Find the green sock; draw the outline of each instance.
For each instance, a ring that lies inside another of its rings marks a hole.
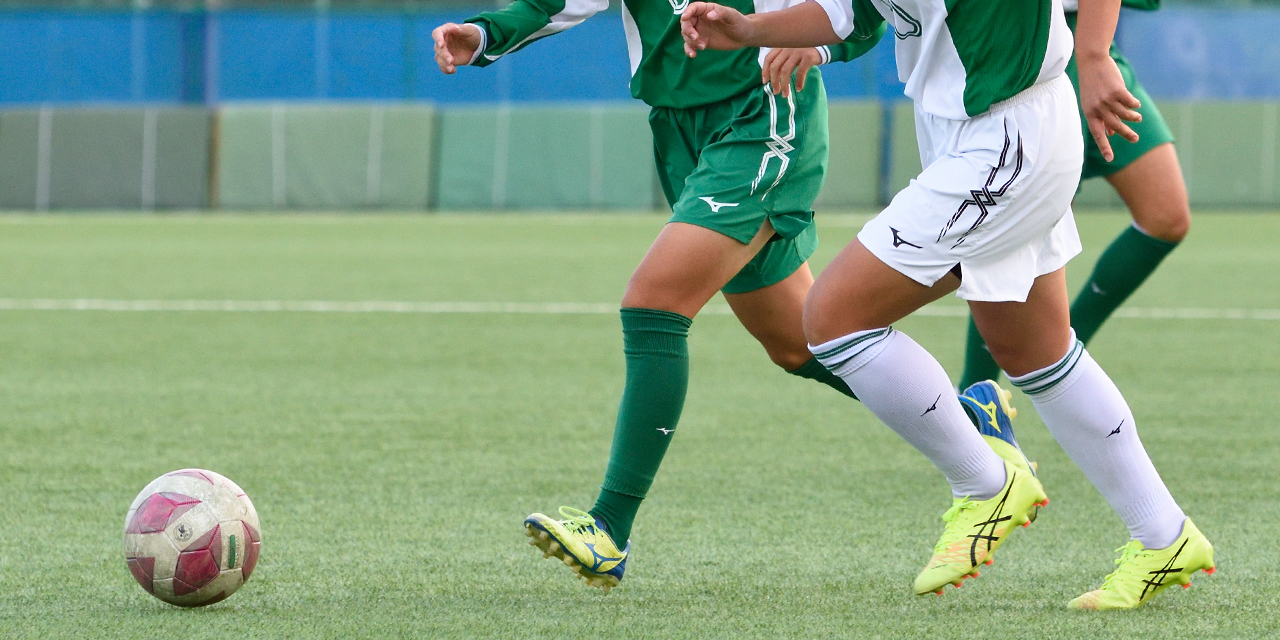
[[[787,372],[793,375],[817,381],[830,387],[851,398],[857,400],[856,396],[844,381],[826,368],[814,357],[796,369]]]
[[[986,380],[996,380],[1001,372],[999,365],[995,362],[986,346],[971,316],[968,326],[965,355],[965,366],[959,385],[961,392],[973,384]]]
[[[666,451],[681,414],[687,388],[689,365],[687,338],[692,320],[677,313],[649,309],[625,308],[621,310],[626,366],[626,377],[604,482],[591,515],[603,521],[610,535],[620,547],[625,547],[636,513],[652,482]]]
[[[1080,340],[1087,344],[1104,322],[1143,282],[1178,244],[1149,236],[1132,225],[1124,230],[1101,255],[1089,279],[1073,303],[1070,310],[1071,324]]]

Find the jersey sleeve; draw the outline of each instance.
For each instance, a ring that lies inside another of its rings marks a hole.
[[[886,24],[882,19],[879,25],[868,35],[859,34],[856,28],[844,42],[834,45],[819,47],[819,51],[823,58],[823,63],[832,62],[849,62],[863,55],[875,47],[886,31]]]
[[[1146,11],[1154,11],[1160,9],[1160,0],[1122,0],[1121,5],[1127,8]]]
[[[815,0],[826,12],[835,33],[847,43],[858,37],[864,40],[877,32],[883,35],[885,19],[867,0]]]
[[[608,7],[608,0],[517,0],[501,10],[481,14],[466,21],[481,28],[484,41],[481,52],[471,63],[476,66],[485,66],[505,55],[518,50],[537,40],[571,28]]]

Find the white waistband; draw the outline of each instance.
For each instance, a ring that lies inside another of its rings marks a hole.
[[[1010,98],[993,104],[988,108],[988,113],[1000,111],[1026,102],[1054,90],[1064,84],[1068,90],[1074,91],[1066,74],[1062,73],[1054,78],[1032,85]]]

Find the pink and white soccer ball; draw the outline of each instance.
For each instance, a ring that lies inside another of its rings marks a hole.
[[[134,500],[127,513],[124,526],[125,559],[133,576],[147,592],[164,601],[178,606],[197,607],[221,601],[239,589],[249,578],[258,560],[261,544],[259,519],[250,498],[234,482],[214,472],[198,469],[184,469],[165,474],[148,484]]]

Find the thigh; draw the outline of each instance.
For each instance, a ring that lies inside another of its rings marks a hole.
[[[1129,165],[1107,177],[1108,182],[1114,187],[1129,209],[1134,220],[1141,229],[1152,236],[1171,242],[1180,241],[1186,234],[1190,225],[1190,214],[1188,196],[1174,145],[1167,142],[1152,149]]]
[[[932,285],[921,284],[882,261],[856,238],[826,267],[813,286],[805,305],[803,322],[804,332],[809,344],[817,345],[859,331],[887,327],[925,305],[955,290],[960,281],[953,275],[942,276]]]
[[[990,302],[970,301],[969,305],[974,322],[997,363],[1011,376],[1023,375],[1051,365],[1063,357],[1070,346],[1070,322],[1065,268],[1037,277],[1024,302]]]
[[[632,276],[622,300],[622,307],[655,309],[674,312],[693,318],[713,295],[717,292],[756,255],[774,233],[766,221],[749,242],[745,243],[704,227],[676,222],[668,223],[659,234]]]

